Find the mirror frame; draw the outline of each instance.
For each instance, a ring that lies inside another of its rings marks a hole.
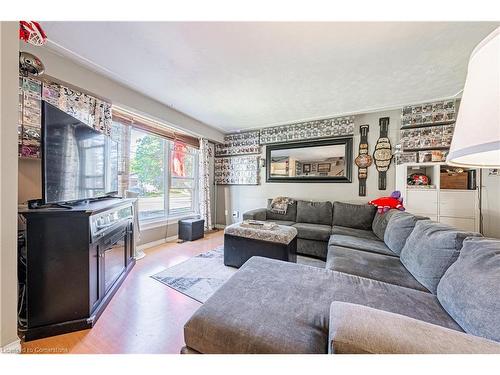
[[[289,182],[300,183],[313,183],[317,182],[326,183],[351,183],[352,181],[353,158],[352,151],[353,137],[349,137],[347,138],[340,138],[319,140],[303,142],[285,143],[275,144],[266,146],[266,182],[291,183]],[[276,150],[302,148],[324,146],[328,146],[331,145],[345,145],[345,176],[333,176],[329,177],[321,176],[301,177],[303,178],[291,177],[273,177],[270,175],[271,167],[271,151]]]

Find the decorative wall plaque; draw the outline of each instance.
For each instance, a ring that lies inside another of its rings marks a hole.
[[[380,136],[376,143],[375,150],[373,156],[377,170],[379,173],[379,177],[378,186],[379,190],[386,190],[387,179],[386,174],[390,166],[393,157],[391,145],[390,141],[388,137],[389,117],[379,118],[380,132]]]
[[[28,77],[23,77],[19,76],[19,101],[18,132],[18,155],[27,158],[40,158],[41,143],[41,84],[38,80]]]
[[[32,77],[27,77],[19,76],[19,105],[18,128],[18,152],[19,156],[27,158],[40,158],[41,124],[41,101],[43,100],[57,107],[86,124],[110,136],[112,122],[111,103],[106,102],[94,97],[56,83]]]
[[[298,123],[261,129],[260,134],[260,143],[263,145],[268,144],[289,142],[292,141],[301,141],[319,138],[326,138],[352,135],[354,131],[354,116],[347,117],[333,118]]]
[[[359,196],[366,196],[366,182],[368,169],[372,164],[373,161],[372,158],[368,152],[368,139],[369,125],[360,125],[360,131],[361,137],[359,147],[359,153],[355,160],[355,163],[358,167],[359,191]]]
[[[216,145],[215,156],[233,156],[238,155],[259,154],[260,152],[259,131],[252,131],[250,132],[236,133],[225,135],[224,139],[224,143]]]
[[[251,156],[220,157],[215,158],[215,183],[219,185],[257,185],[259,182],[259,160],[260,156],[256,155]]]

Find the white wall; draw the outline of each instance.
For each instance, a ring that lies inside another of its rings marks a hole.
[[[500,238],[500,175],[489,175],[489,170],[485,168],[482,172],[482,203],[483,229],[483,235],[490,237]]]
[[[18,22],[0,22],[0,29],[0,348],[12,343],[18,340],[17,333],[17,187],[18,189],[16,175],[18,166],[17,149],[17,122],[18,100]]]
[[[18,164],[19,167],[18,182],[19,189],[18,194],[18,203],[22,204],[32,199],[40,199],[42,194],[41,179],[41,160],[37,159],[19,159]]]
[[[369,169],[367,183],[367,197],[358,197],[358,187],[357,168],[353,163],[353,174],[352,183],[269,183],[265,182],[265,168],[261,168],[260,174],[261,184],[257,186],[229,185],[218,185],[217,190],[217,223],[224,225],[241,220],[241,214],[248,210],[260,207],[265,207],[268,198],[279,196],[288,196],[298,199],[321,201],[341,201],[357,203],[364,203],[381,196],[388,195],[395,189],[395,170],[394,160],[387,174],[387,190],[383,191],[378,190],[378,173],[373,164]],[[401,125],[400,110],[393,110],[357,115],[355,117],[355,135],[353,141],[353,160],[357,156],[360,138],[359,126],[366,124],[370,125],[368,140],[369,144],[369,152],[373,153],[374,147],[379,135],[379,117],[390,117],[389,136],[393,146],[399,138],[399,129]],[[239,211],[239,218],[233,221],[232,214],[234,210]],[[261,157],[265,158],[265,146],[263,148]]]

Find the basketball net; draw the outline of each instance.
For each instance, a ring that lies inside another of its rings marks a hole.
[[[45,44],[47,38],[45,33],[38,22],[32,21],[20,21],[19,31],[19,35],[20,39],[26,42],[36,46],[41,46]]]

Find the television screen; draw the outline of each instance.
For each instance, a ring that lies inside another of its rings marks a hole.
[[[117,193],[118,187],[118,145],[112,139],[48,103],[43,102],[42,113],[42,157],[43,167],[42,180],[43,200],[45,204],[69,202],[96,198]]]

